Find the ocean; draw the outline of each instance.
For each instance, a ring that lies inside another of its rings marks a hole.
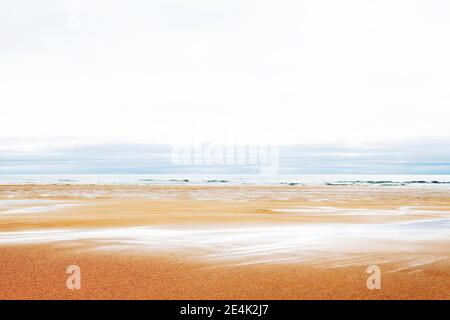
[[[385,187],[406,187],[410,186],[417,187],[431,187],[450,188],[450,175],[288,175],[277,175],[273,176],[253,175],[158,175],[140,174],[136,175],[122,174],[110,175],[112,174],[100,174],[94,175],[81,174],[77,175],[0,175],[0,184],[35,184],[78,185],[90,184],[97,185],[119,185],[123,184],[130,185],[292,185],[365,185]]]

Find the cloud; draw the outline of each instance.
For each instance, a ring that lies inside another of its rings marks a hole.
[[[260,170],[258,163],[193,163],[182,164],[174,163],[171,157],[174,146],[168,145],[128,144],[91,144],[87,145],[67,146],[58,145],[40,150],[34,149],[29,151],[15,150],[4,151],[0,153],[0,174],[180,174],[184,175],[207,174],[259,174]],[[401,143],[382,145],[363,145],[365,146],[303,144],[279,147],[278,175],[314,174],[450,174],[450,140],[416,140]],[[200,145],[200,153],[211,145]]]
[[[202,142],[226,143],[230,142],[291,144],[385,144],[411,139],[450,138],[450,97],[447,90],[450,85],[450,44],[446,40],[450,31],[450,15],[448,0],[380,1],[284,0],[279,2],[246,0],[218,1],[194,0],[121,1],[53,0],[18,0],[0,3],[0,120],[0,138],[26,141],[59,139],[71,144],[73,140],[101,141],[113,144],[133,143],[162,144]]]

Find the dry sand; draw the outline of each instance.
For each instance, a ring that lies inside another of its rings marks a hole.
[[[450,216],[450,192],[442,189],[384,188],[375,187],[227,186],[222,187],[186,186],[0,186],[0,299],[324,299],[450,299],[450,252],[448,220]],[[368,265],[378,264],[382,271],[382,289],[370,290],[366,287]],[[70,290],[66,288],[67,265],[80,265],[82,290]]]

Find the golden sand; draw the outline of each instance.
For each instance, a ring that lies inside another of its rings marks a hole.
[[[445,220],[450,217],[450,191],[431,189],[323,186],[319,187],[281,186],[29,186],[0,186],[0,299],[324,299],[450,299],[450,245]],[[67,265],[78,265],[81,269],[82,290],[70,290],[66,288]],[[381,290],[368,290],[367,285],[367,266],[378,264],[382,271]],[[410,231],[410,223],[419,223]]]

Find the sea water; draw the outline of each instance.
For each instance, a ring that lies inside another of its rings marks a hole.
[[[392,186],[413,186],[450,188],[450,175],[288,175],[276,175],[272,176],[256,175],[150,175],[146,174],[138,175],[119,174],[114,175],[110,174],[100,174],[94,175],[85,174],[81,175],[0,175],[0,184],[37,184],[80,185],[88,184],[99,185],[118,185],[122,184],[135,185],[224,185],[355,185]]]

